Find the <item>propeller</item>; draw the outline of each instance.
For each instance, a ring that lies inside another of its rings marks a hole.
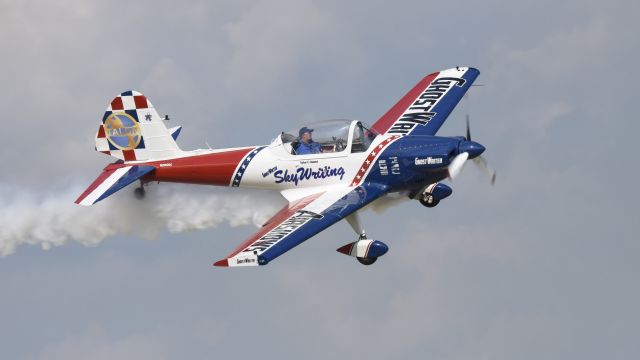
[[[466,139],[467,141],[471,141],[470,126],[469,114],[467,113],[465,114],[466,126]]]
[[[463,168],[470,154],[466,152],[462,152],[454,158],[451,162],[448,167],[449,178],[452,180],[459,175]]]
[[[473,159],[473,161],[490,179],[491,186],[495,184],[496,175],[496,171],[490,167],[489,166],[487,161],[484,157],[480,156],[477,157]]]
[[[464,151],[459,154],[453,159],[448,167],[449,177],[452,180],[459,175],[470,155],[468,151]],[[488,165],[488,161],[481,155],[477,155],[472,160],[483,172],[489,176],[491,185],[494,185],[496,177],[496,172]],[[465,147],[469,149],[469,151],[477,151],[480,153],[484,151],[484,147],[482,145],[472,142],[471,138],[469,114],[465,114],[466,126],[466,135],[465,139],[467,143]],[[476,148],[481,146],[481,150]]]

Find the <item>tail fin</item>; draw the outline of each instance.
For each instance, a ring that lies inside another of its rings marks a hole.
[[[117,96],[110,104],[103,116],[102,121],[95,138],[96,150],[126,161],[163,159],[177,156],[182,153],[170,131],[166,127],[159,115],[149,100],[141,93],[134,91],[126,91]]]

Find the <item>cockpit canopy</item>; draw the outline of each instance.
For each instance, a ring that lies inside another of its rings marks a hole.
[[[280,136],[273,141],[272,146],[283,146],[284,151],[293,155],[297,155],[296,148],[297,150],[302,140],[302,129],[306,128],[312,130],[311,135],[312,141],[318,143],[316,147],[321,153],[362,152],[368,148],[373,140],[378,134],[360,121],[355,120],[336,119],[314,122],[298,127],[286,132],[282,132]]]

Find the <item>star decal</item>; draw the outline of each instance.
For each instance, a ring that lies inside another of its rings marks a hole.
[[[391,136],[383,141],[378,145],[371,151],[361,166],[361,167],[356,175],[353,179],[351,186],[357,186],[360,182],[360,181],[364,180],[366,172],[370,167],[371,163],[375,161],[376,157],[381,154],[383,148],[393,141],[399,137],[397,136]]]
[[[249,152],[239,166],[234,178],[234,180],[232,184],[233,187],[238,187],[241,181],[244,174],[248,168],[248,166],[251,161],[255,156],[258,153],[264,148],[264,146],[262,147],[254,148],[253,150]]]

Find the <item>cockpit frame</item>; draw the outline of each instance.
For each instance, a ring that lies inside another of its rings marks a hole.
[[[300,138],[292,133],[295,131],[283,132],[272,141],[269,147],[274,153],[284,158],[289,158],[292,160],[315,158],[322,158],[343,157],[355,152],[362,152],[366,150],[373,140],[378,134],[365,124],[358,120],[338,119],[334,119],[310,123],[305,126],[314,129],[322,129],[326,126],[343,126],[339,129],[344,129],[348,123],[347,137],[346,141],[337,134],[330,139],[326,139],[326,133],[323,137],[318,139],[323,151],[320,153],[299,155],[295,153],[295,147]],[[368,132],[367,140],[366,144],[361,141],[359,144],[354,144],[354,138],[357,129],[362,129],[361,134]]]

